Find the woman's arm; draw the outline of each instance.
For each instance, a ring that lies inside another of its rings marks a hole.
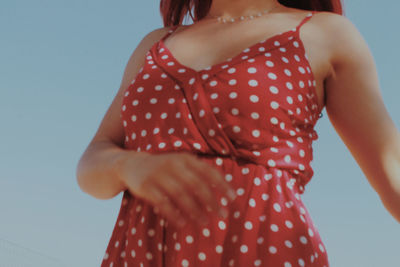
[[[351,21],[344,17],[333,13],[327,20],[327,29],[332,37],[332,54],[331,61],[333,72],[325,81],[326,99],[326,110],[332,125],[355,159],[371,185],[378,194],[384,205],[394,218],[400,222],[400,134],[389,114],[384,104],[380,89],[376,67],[373,57],[366,42]]]
[[[169,28],[165,27],[154,30],[146,35],[141,41],[136,48],[129,59],[125,69],[120,87],[114,99],[106,113],[95,135],[84,152],[79,161],[76,172],[78,185],[80,186],[81,190],[99,199],[108,199],[113,197],[126,189],[126,187],[119,177],[118,171],[121,164],[129,157],[131,162],[133,157],[137,162],[148,156],[147,152],[130,151],[123,149],[124,139],[124,130],[120,115],[120,110],[124,92],[131,83],[145,62],[145,54],[155,42],[159,40],[166,32]]]

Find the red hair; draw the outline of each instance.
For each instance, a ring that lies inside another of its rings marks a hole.
[[[197,21],[206,16],[211,6],[212,0],[160,0],[160,11],[163,21],[164,27],[182,24],[184,18],[188,12],[193,21]],[[343,5],[341,1],[342,0],[278,0],[279,3],[288,7],[289,7],[307,10],[326,11],[336,13],[342,15],[344,14]],[[194,16],[190,11],[194,10]]]

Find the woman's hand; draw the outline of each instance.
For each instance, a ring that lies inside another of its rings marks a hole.
[[[131,162],[129,159],[129,152],[119,166],[119,177],[121,181],[132,194],[145,200],[152,204],[171,222],[179,227],[183,227],[188,220],[192,220],[197,223],[200,222],[204,224],[208,223],[208,218],[206,210],[218,211],[223,208],[220,207],[211,187],[214,187],[219,190],[231,200],[235,199],[235,192],[225,180],[220,172],[212,166],[200,160],[193,155],[185,152],[175,153],[152,154],[140,161]]]

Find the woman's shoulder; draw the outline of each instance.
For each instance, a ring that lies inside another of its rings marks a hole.
[[[149,48],[156,42],[160,40],[172,27],[173,26],[165,26],[167,27],[162,27],[156,28],[147,33],[143,38],[141,42],[142,43],[145,45],[149,46]]]
[[[339,14],[331,12],[323,11],[317,11],[313,16],[313,24],[317,30],[320,36],[321,36],[332,53],[332,63],[342,60],[347,57],[352,53],[357,50],[360,45],[365,45],[366,42],[362,35],[355,24],[348,18],[344,15]]]

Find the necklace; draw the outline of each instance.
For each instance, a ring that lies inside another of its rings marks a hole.
[[[269,10],[265,10],[254,15],[242,16],[238,17],[234,18],[227,19],[223,18],[220,16],[211,16],[211,18],[217,18],[218,20],[218,22],[226,23],[227,22],[235,22],[239,18],[241,22],[242,21],[246,19],[250,19],[249,20],[262,16],[264,14],[268,13],[278,7],[279,6],[275,6],[275,7]]]

